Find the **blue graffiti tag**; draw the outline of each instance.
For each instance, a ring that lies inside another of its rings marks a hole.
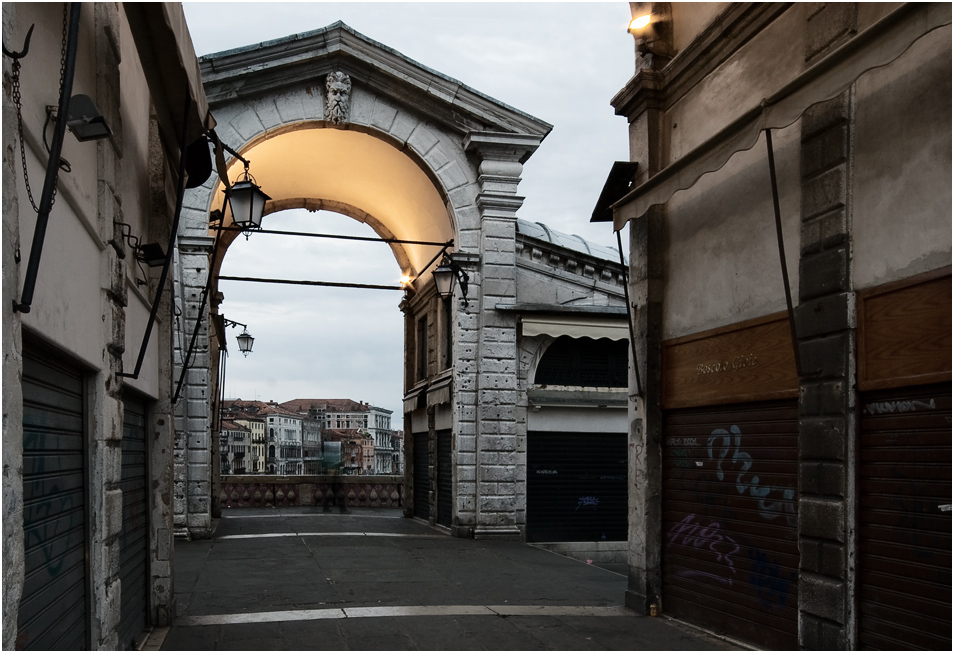
[[[760,478],[754,474],[747,480],[742,479],[753,465],[752,457],[746,452],[739,449],[741,444],[741,431],[737,425],[731,425],[730,431],[720,428],[714,429],[707,441],[709,459],[717,459],[716,476],[721,482],[724,478],[723,463],[731,453],[730,464],[741,463],[741,469],[736,478],[736,489],[742,495],[748,490],[752,497],[758,499],[758,506],[762,517],[768,520],[773,520],[783,515],[790,526],[796,526],[795,507],[794,501],[795,495],[794,489],[760,485]],[[773,491],[781,495],[781,499],[773,502],[768,502],[768,497]],[[721,440],[721,445],[717,457],[714,458],[713,445]]]
[[[578,504],[576,508],[577,511],[584,507],[590,506],[595,507],[599,505],[599,498],[595,496],[585,496],[579,498]]]

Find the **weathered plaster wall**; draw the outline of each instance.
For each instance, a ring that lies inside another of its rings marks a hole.
[[[690,190],[676,194],[668,205],[664,231],[666,242],[663,338],[673,338],[784,310],[785,301],[765,140],[763,135],[752,150],[736,154],[723,169],[704,177]],[[799,129],[797,125],[773,134],[773,141],[787,263],[792,287],[797,289],[798,273],[800,184],[799,179]]]
[[[677,2],[671,3],[673,20],[673,44],[677,53],[683,50],[730,4],[722,2]]]
[[[689,90],[666,114],[668,129],[660,136],[669,143],[668,163],[675,161],[715,134],[723,127],[781,88],[785,83],[804,69],[803,7],[797,3],[768,25],[766,29],[743,45],[714,71]]]
[[[951,115],[950,108],[952,69],[951,33],[949,26],[921,40],[896,62],[882,69],[870,71],[858,80],[855,98],[855,134],[852,226],[854,288],[861,289],[903,278],[951,264]],[[947,216],[947,220],[938,220],[937,216]]]

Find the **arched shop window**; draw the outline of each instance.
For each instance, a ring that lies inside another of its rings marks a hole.
[[[627,341],[621,340],[579,338],[575,339],[568,336],[560,336],[546,350],[537,368],[534,383],[538,385],[549,385],[591,387],[628,387],[628,358]]]

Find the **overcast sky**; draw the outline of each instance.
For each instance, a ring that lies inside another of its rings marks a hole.
[[[364,35],[500,101],[552,124],[554,128],[524,167],[519,193],[527,198],[517,216],[615,248],[615,238],[609,223],[590,224],[588,220],[613,161],[629,159],[626,118],[615,116],[609,101],[630,79],[634,69],[633,38],[625,31],[630,15],[628,3],[491,2],[475,3],[201,3],[185,2],[184,9],[196,51],[200,56],[325,27],[339,20]],[[253,353],[243,360],[233,338],[240,330],[230,329],[226,392],[231,397],[283,401],[299,397],[346,398],[365,401],[394,411],[395,427],[401,428],[403,334],[400,292],[269,285],[224,281],[219,284],[226,298],[220,310],[228,318],[245,324],[256,339]],[[385,284],[395,283],[401,272],[385,244],[261,235],[235,241],[228,253],[221,274],[229,275]],[[326,212],[286,211],[266,217],[265,228],[374,236],[370,229],[350,219]]]

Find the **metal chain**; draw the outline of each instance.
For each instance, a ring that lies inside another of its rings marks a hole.
[[[18,57],[14,57],[12,65],[12,98],[16,108],[18,125],[18,135],[20,148],[21,162],[23,170],[24,182],[28,198],[35,213],[40,212],[32,193],[25,149],[25,143],[23,127],[22,106],[22,97],[20,87],[20,73],[21,65]],[[67,54],[69,3],[64,3],[64,11],[61,55],[60,82],[59,87],[61,91],[65,80],[65,73]],[[53,189],[51,200],[51,209],[56,200],[57,184]]]
[[[20,71],[21,65],[19,59],[14,59],[12,66],[12,94],[17,113],[18,127],[18,131],[21,159],[23,170],[24,180],[28,198],[33,208],[34,212],[38,213],[38,208],[33,197],[29,179],[25,150],[25,144],[23,131],[22,104],[20,88]]]

